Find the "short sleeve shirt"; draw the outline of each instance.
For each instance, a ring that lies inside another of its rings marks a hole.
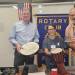
[[[56,48],[66,48],[67,46],[63,39],[62,38],[57,36],[55,39],[51,39],[48,37],[45,38],[43,42],[43,48],[49,48],[47,49]]]

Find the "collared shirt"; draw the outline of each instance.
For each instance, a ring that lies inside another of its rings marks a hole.
[[[12,31],[11,31],[9,39],[11,43],[15,45],[17,43],[18,43],[22,45],[29,42],[37,42],[38,44],[39,40],[39,36],[37,28],[37,25],[31,23],[27,24],[23,23],[23,21],[20,21],[16,23],[13,27]]]
[[[46,37],[43,42],[43,48],[48,48],[50,50],[52,48],[62,48],[66,49],[67,47],[67,45],[61,37],[57,36],[53,39],[48,38],[50,37]]]

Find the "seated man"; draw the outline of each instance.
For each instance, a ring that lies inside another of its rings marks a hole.
[[[56,68],[57,66],[58,72],[59,74],[62,75],[67,75],[68,74],[64,67],[64,61],[63,52],[61,52],[57,54],[53,54],[51,53],[51,49],[56,48],[66,49],[67,47],[66,43],[64,41],[61,37],[61,36],[57,34],[55,27],[50,25],[49,27],[48,25],[48,31],[47,35],[44,40],[43,43],[43,48],[45,52],[46,56],[46,65],[47,65],[49,69]]]

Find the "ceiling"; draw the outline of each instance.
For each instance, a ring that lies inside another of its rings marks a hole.
[[[0,0],[0,4],[4,4],[13,3],[22,3],[27,2],[40,3],[47,3],[60,2],[70,2],[75,1],[75,0]]]

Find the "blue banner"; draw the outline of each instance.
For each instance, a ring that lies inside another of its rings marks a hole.
[[[68,24],[68,15],[66,14],[39,14],[41,15],[36,15],[37,17],[37,23],[38,29],[40,36],[39,41],[40,39],[40,48],[42,48],[42,43],[45,35],[47,31],[46,29],[48,25],[54,25],[58,33],[64,38],[65,34],[65,30]]]
[[[61,36],[62,37],[64,38],[65,36],[65,30],[68,24],[68,14],[39,14],[41,15],[36,15],[37,17],[37,23],[38,29],[40,36],[39,41],[40,41],[39,45],[40,43],[40,49],[42,49],[42,43],[46,33],[47,33],[47,26],[50,25],[54,25],[57,31]],[[38,61],[39,64],[44,64],[45,62],[44,58],[45,60],[43,52],[42,54],[41,54],[39,54],[38,57],[39,60]],[[68,65],[68,57],[66,54],[64,57],[64,64],[67,65]]]

